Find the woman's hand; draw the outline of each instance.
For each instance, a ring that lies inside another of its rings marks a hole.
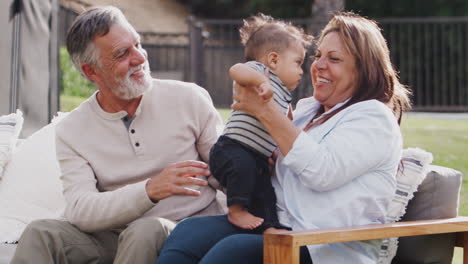
[[[230,107],[235,110],[240,110],[252,115],[259,119],[263,116],[267,114],[269,110],[271,111],[272,107],[276,107],[272,98],[273,97],[266,98],[263,93],[259,93],[260,87],[250,87],[242,86],[234,81],[234,93],[233,98],[235,102]]]
[[[292,123],[280,109],[272,99],[266,100],[258,93],[258,87],[245,87],[238,84],[234,83],[235,92],[233,96],[235,102],[230,106],[234,110],[240,110],[256,117],[265,127],[277,144],[284,157],[291,149],[296,138],[300,134],[301,130],[293,125]]]
[[[273,174],[275,168],[275,164],[278,156],[278,151],[276,148],[272,154],[272,156],[268,158],[268,167],[270,175],[274,175]]]

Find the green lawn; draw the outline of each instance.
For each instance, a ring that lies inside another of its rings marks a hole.
[[[452,120],[431,118],[413,117],[407,117],[403,119],[402,131],[403,131],[405,147],[418,147],[426,150],[432,153],[434,157],[433,164],[449,167],[461,171],[464,176],[462,190],[460,200],[460,205],[459,214],[468,216],[468,192],[464,190],[468,189],[468,120]]]
[[[468,191],[466,191],[468,187],[468,121],[464,120],[452,120],[432,118],[414,117],[404,117],[403,122],[402,129],[405,143],[405,147],[418,147],[426,150],[432,153],[434,157],[433,164],[444,166],[456,169],[462,172],[464,176],[460,199],[459,215],[468,216]],[[459,264],[463,263],[463,250],[456,247],[452,264]]]
[[[231,109],[230,109],[221,108],[217,110],[219,111],[222,118],[224,122],[226,122],[230,114],[231,110]]]
[[[434,159],[433,164],[444,166],[456,169],[462,172],[464,176],[460,202],[459,214],[468,216],[468,191],[464,191],[468,188],[468,120],[452,120],[433,118],[409,116],[408,115],[403,118],[402,132],[404,137],[404,147],[417,147],[433,153]],[[80,103],[83,99],[78,97],[68,96],[61,96],[61,111],[70,111]],[[456,248],[453,264],[463,263],[462,258],[463,254],[461,249]],[[218,109],[224,121],[228,118],[230,111],[229,109]]]
[[[72,110],[78,106],[81,102],[85,100],[85,98],[74,96],[61,95],[60,98],[60,111],[64,112],[68,112]]]

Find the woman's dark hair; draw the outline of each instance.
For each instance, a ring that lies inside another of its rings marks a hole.
[[[334,16],[324,28],[318,41],[318,45],[322,42],[324,37],[329,33],[334,32],[338,34],[348,52],[355,58],[357,78],[356,89],[351,99],[341,107],[333,111],[322,118],[316,123],[309,125],[306,129],[324,122],[343,109],[353,104],[367,100],[375,99],[388,105],[393,111],[400,124],[402,112],[410,109],[409,91],[406,86],[400,83],[398,75],[391,62],[388,46],[376,22],[361,16],[348,12],[342,12]],[[324,111],[322,106],[320,114]]]

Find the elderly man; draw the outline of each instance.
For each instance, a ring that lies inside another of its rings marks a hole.
[[[176,222],[190,216],[225,213],[224,207],[217,199],[215,186],[217,182],[212,180],[206,162],[210,148],[217,138],[216,127],[221,124],[220,118],[207,92],[194,84],[176,81],[151,79],[146,52],[142,48],[138,34],[116,7],[100,7],[91,9],[78,16],[67,35],[67,48],[75,65],[82,73],[97,86],[99,90],[57,124],[56,133],[57,157],[60,165],[66,202],[65,217],[67,221],[43,220],[31,223],[22,235],[12,263],[150,263],[154,263],[162,244]]]

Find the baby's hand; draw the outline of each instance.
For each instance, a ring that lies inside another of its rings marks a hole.
[[[257,92],[260,97],[265,101],[266,101],[270,100],[273,95],[273,87],[268,83],[270,82],[264,82],[257,88]]]

